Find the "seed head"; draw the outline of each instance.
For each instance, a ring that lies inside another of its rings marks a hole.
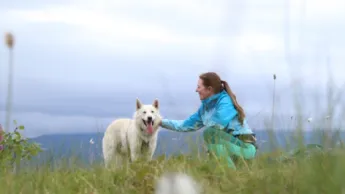
[[[13,37],[12,33],[6,33],[5,36],[5,42],[6,46],[10,49],[12,49],[14,45],[14,35]]]
[[[309,123],[313,121],[313,118],[309,117],[311,118],[308,118],[307,120]]]
[[[276,74],[273,74],[273,79],[276,80]]]

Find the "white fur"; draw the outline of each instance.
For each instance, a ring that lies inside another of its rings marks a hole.
[[[124,163],[130,161],[136,161],[139,157],[143,157],[147,160],[151,160],[157,145],[157,138],[160,119],[161,121],[161,116],[159,112],[159,104],[157,99],[152,105],[143,105],[137,98],[136,106],[137,108],[133,119],[120,118],[114,121],[108,126],[106,130],[102,141],[103,155],[104,160],[106,167],[108,167],[113,164],[117,167],[121,166]],[[153,129],[152,135],[147,132],[147,128],[143,121],[143,120],[147,121],[148,117],[151,117],[154,122]],[[142,147],[143,143],[147,143],[148,146],[144,146]]]
[[[195,182],[192,177],[189,176],[183,173],[166,173],[157,181],[155,189],[155,194],[199,194],[201,193],[201,189],[200,185]]]

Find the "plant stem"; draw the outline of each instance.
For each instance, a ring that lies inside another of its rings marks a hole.
[[[274,130],[274,126],[275,122],[274,124],[275,109],[275,97],[276,83],[276,79],[274,79],[273,93],[273,97],[271,98],[273,98],[272,103],[272,114],[271,118],[272,124],[272,130]]]
[[[8,74],[8,87],[6,105],[6,120],[5,127],[4,131],[9,131],[11,115],[12,106],[13,90],[13,71],[14,67],[13,60],[13,49],[11,48],[9,48],[9,60],[8,69],[9,67]]]

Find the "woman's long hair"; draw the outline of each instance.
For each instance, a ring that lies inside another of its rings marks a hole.
[[[212,87],[214,91],[215,95],[216,94],[220,92],[224,89],[227,92],[231,99],[234,105],[234,106],[238,113],[238,119],[241,124],[242,125],[243,125],[245,114],[243,109],[238,103],[235,95],[232,91],[228,83],[227,82],[220,79],[219,75],[214,72],[206,72],[208,73],[204,73],[199,76],[200,79],[203,80],[203,85],[206,87]]]

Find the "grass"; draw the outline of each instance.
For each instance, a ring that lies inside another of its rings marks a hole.
[[[268,157],[276,157],[282,153],[275,154],[272,153],[261,155],[255,160],[249,162],[239,161],[237,171],[230,169],[221,161],[211,158],[203,156],[196,156],[190,157],[182,155],[168,158],[160,157],[150,162],[139,161],[121,169],[106,169],[100,164],[96,164],[89,168],[80,167],[76,161],[73,166],[66,167],[62,164],[57,168],[53,170],[49,169],[49,164],[42,166],[22,170],[16,173],[8,172],[4,171],[0,173],[1,193],[8,194],[30,193],[83,194],[106,194],[110,193],[139,194],[146,194],[153,193],[156,180],[165,172],[184,172],[195,178],[203,187],[205,193],[219,194],[232,193],[240,193],[245,194],[249,193],[262,194],[272,193],[276,194],[281,193],[301,193],[305,194],[309,193],[313,194],[322,193],[345,193],[345,186],[343,183],[343,177],[345,173],[345,153],[342,148],[332,149],[332,152],[320,152],[315,154],[310,157],[301,157],[293,159],[288,162],[269,162]]]
[[[239,161],[237,171],[230,169],[222,162],[211,158],[198,156],[188,157],[183,155],[169,158],[160,157],[150,162],[136,162],[124,168],[116,170],[105,169],[102,164],[96,164],[88,168],[82,167],[77,162],[72,166],[62,165],[52,170],[50,164],[22,169],[16,173],[4,170],[0,171],[0,193],[7,194],[74,194],[146,194],[153,193],[156,180],[165,172],[184,172],[192,176],[200,183],[207,194],[227,194],[231,193],[244,194],[306,194],[345,193],[345,187],[343,183],[345,172],[345,150],[341,147],[328,152],[323,152],[315,154],[310,157],[303,157],[294,158],[288,162],[269,162],[268,157],[276,158],[282,154],[280,152],[261,155],[251,162]],[[9,86],[7,105],[6,130],[9,124],[11,109],[13,68],[9,68]],[[9,44],[7,40],[10,52],[9,59],[9,67],[13,67],[12,52],[13,43]],[[327,115],[334,115],[332,100],[329,100]],[[273,99],[272,118],[275,116],[275,103]],[[272,119],[271,128],[273,129],[275,124]],[[275,99],[275,86],[272,98]],[[301,110],[298,104],[296,108]]]

